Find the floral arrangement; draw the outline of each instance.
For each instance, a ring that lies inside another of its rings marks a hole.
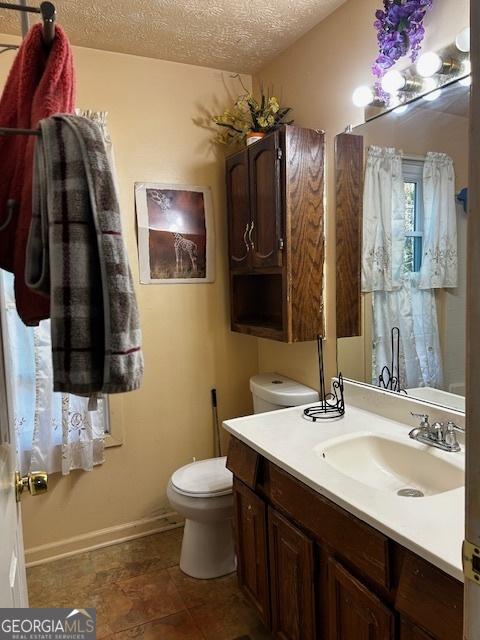
[[[250,132],[267,133],[276,129],[283,124],[292,124],[294,120],[285,122],[286,115],[291,111],[291,107],[281,107],[277,97],[265,93],[262,88],[260,100],[256,99],[245,87],[242,82],[241,77],[237,74],[233,78],[238,78],[245,93],[238,96],[230,109],[226,109],[222,114],[212,118],[213,122],[224,130],[215,137],[217,142],[223,144],[232,144],[244,141]]]
[[[433,4],[433,0],[383,0],[384,9],[376,11],[376,18],[374,25],[377,31],[377,38],[379,49],[379,54],[372,67],[372,72],[376,79],[375,85],[378,97],[388,103],[388,95],[381,89],[381,80],[385,73],[402,57],[410,51],[410,57],[413,63],[418,56],[425,33],[423,21],[426,14]]]

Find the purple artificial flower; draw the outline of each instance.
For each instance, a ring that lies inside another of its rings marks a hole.
[[[410,57],[413,63],[418,56],[425,33],[423,22],[426,13],[432,6],[434,0],[383,0],[384,8],[376,11],[374,26],[377,32],[377,37],[379,53],[372,67],[372,73],[376,79],[375,83],[376,95],[382,101],[388,103],[388,96],[381,87],[381,79],[390,68],[402,57],[410,53]]]

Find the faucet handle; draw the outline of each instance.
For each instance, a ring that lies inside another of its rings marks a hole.
[[[416,417],[421,419],[421,424],[420,426],[424,427],[429,428],[429,415],[427,414],[417,413],[410,411],[412,412],[410,412],[413,417]]]
[[[456,435],[456,429],[458,429],[457,425],[452,421],[448,421],[446,431],[444,436],[445,444],[447,445],[454,451],[460,451],[460,446],[458,443]]]

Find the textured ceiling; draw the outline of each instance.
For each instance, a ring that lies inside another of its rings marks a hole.
[[[73,44],[94,48],[248,73],[255,71],[292,43],[342,4],[346,0],[276,0],[269,2],[262,0],[57,0],[53,0],[58,12],[58,20],[66,29]],[[0,10],[0,33],[19,34],[19,20],[17,12]]]

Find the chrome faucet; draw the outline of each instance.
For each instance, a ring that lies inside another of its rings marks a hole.
[[[459,427],[452,421],[448,421],[447,426],[442,422],[437,421],[430,425],[428,415],[411,412],[412,416],[417,417],[421,419],[420,425],[409,432],[409,437],[417,441],[440,449],[444,451],[452,452],[456,452],[460,451],[460,446],[457,440],[456,431],[465,431]]]

